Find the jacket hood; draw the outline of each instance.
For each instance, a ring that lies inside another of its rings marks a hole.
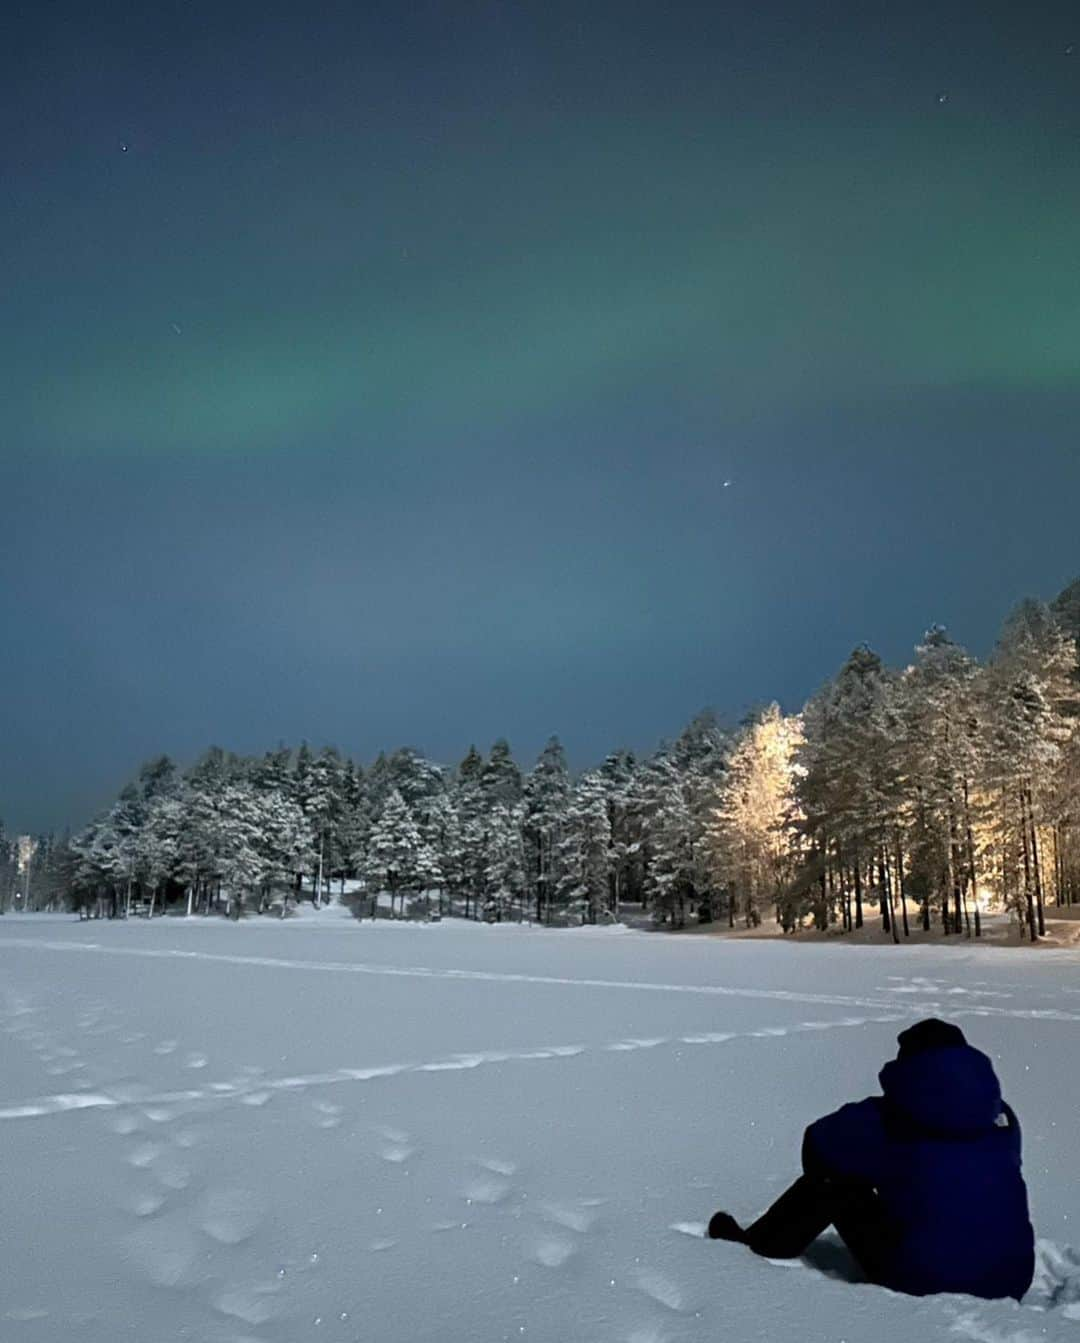
[[[1000,1087],[988,1056],[970,1046],[930,1049],[886,1064],[878,1076],[884,1095],[891,1104],[922,1128],[941,1133],[969,1133],[993,1127],[1003,1107]]]

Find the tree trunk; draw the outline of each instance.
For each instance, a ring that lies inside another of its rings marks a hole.
[[[157,886],[155,883],[151,888],[150,900],[147,917],[152,920],[155,906],[157,891]]]
[[[1032,796],[1029,788],[1027,796],[1028,804],[1028,814],[1031,837],[1031,857],[1036,903],[1038,931],[1040,936],[1045,936],[1046,932],[1041,874],[1037,828],[1035,822]]]
[[[897,871],[897,881],[904,933],[905,939],[910,936],[907,908],[902,848],[899,833],[897,833],[895,840]]]
[[[863,926],[863,908],[861,874],[861,855],[856,854],[854,866],[855,898],[855,928],[860,930]]]
[[[1038,937],[1035,908],[1032,891],[1032,880],[1029,847],[1029,835],[1027,823],[1026,806],[1023,793],[1021,793],[1021,830],[1023,863],[1025,883],[1024,890],[1027,920],[1031,940],[1034,944]]]
[[[894,944],[899,943],[899,938],[893,906],[892,884],[887,869],[884,849],[882,846],[878,854],[878,869],[883,925],[883,930],[890,932]]]
[[[978,900],[975,850],[971,817],[968,779],[964,779],[964,815],[967,856],[967,864],[974,909],[975,934],[976,938],[981,937],[981,919]]]

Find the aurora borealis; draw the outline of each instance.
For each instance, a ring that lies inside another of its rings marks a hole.
[[[306,736],[365,755],[408,740],[445,759],[504,732],[526,761],[555,730],[582,764],[619,742],[646,748],[707,702],[734,713],[775,696],[793,708],[860,638],[894,656],[936,619],[983,652],[1008,604],[1028,591],[1049,596],[1080,568],[1074,515],[1080,494],[1080,64],[1065,6],[818,4],[511,3],[130,5],[61,4],[21,7],[7,33],[0,240],[4,262],[2,495],[5,515],[0,813],[14,827],[76,822],[146,754],[189,756],[212,740],[247,751]]]

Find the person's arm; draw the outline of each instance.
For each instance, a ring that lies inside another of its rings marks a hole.
[[[875,1097],[854,1103],[850,1103],[810,1125],[804,1136],[802,1155],[804,1172],[809,1176],[858,1181],[876,1185],[883,1170],[887,1168],[886,1146],[887,1142],[881,1098]]]
[[[1018,1165],[1021,1164],[1021,1154],[1022,1140],[1021,1131],[1018,1119],[1015,1113],[1007,1103],[1002,1101],[1002,1114],[1008,1122],[999,1125],[1003,1140],[1007,1142],[1009,1147],[1015,1154]]]

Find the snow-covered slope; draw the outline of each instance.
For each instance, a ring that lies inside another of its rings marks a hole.
[[[332,910],[319,919],[233,925],[192,919],[93,925],[35,916],[0,920],[0,1337],[6,1342],[194,1339],[217,1343],[527,1339],[567,1342],[795,1339],[876,1343],[951,1336],[999,1341],[1080,1338],[1075,1129],[1080,1106],[1080,959],[1073,953],[732,943],[605,930],[554,932],[515,927],[358,925]],[[1037,1230],[1047,1243],[1035,1288],[1022,1306],[943,1297],[916,1301],[838,1277],[850,1268],[836,1244],[819,1243],[812,1261],[780,1267],[694,1234],[717,1206],[749,1217],[792,1177],[804,1124],[845,1099],[869,1094],[904,1022],[930,1012],[953,1017],[992,1057],[1025,1129],[1026,1169]]]

